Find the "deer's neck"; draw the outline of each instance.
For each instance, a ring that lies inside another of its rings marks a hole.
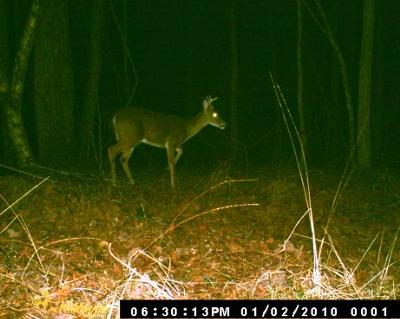
[[[187,133],[188,137],[185,139],[187,140],[199,133],[201,129],[208,125],[204,117],[203,112],[199,112],[196,116],[189,120],[188,119],[187,129]]]

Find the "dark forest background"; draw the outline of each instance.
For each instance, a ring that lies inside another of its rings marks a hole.
[[[359,134],[359,96],[371,96],[370,115],[365,130],[370,136],[370,159],[367,166],[399,168],[400,164],[399,147],[400,99],[399,80],[400,73],[399,0],[380,0],[375,2],[371,71],[371,85],[360,95],[360,64],[362,36],[365,25],[365,6],[370,0],[335,1],[255,0],[172,0],[168,1],[104,0],[81,1],[65,0],[0,0],[0,103],[2,109],[0,127],[0,161],[10,165],[36,162],[50,167],[84,169],[92,167],[104,169],[106,148],[113,140],[109,125],[113,112],[127,104],[189,117],[199,111],[204,97],[208,95],[220,97],[214,104],[228,124],[227,132],[207,129],[186,145],[182,163],[216,162],[232,158],[257,164],[278,164],[292,159],[292,151],[269,76],[271,71],[286,98],[295,119],[299,119],[299,75],[302,82],[302,105],[304,124],[301,133],[305,140],[308,159],[314,166],[343,165],[354,146],[350,138],[349,121],[340,63],[330,40],[335,39],[345,62],[356,124],[354,135]],[[139,160],[148,160],[150,153],[136,152]],[[150,156],[164,160],[165,153],[156,151]],[[321,28],[327,21],[332,32],[324,33]],[[303,28],[299,43],[299,25]],[[299,60],[302,64],[302,73],[299,74]],[[17,122],[20,114],[23,123]],[[36,25],[28,24],[35,19]]]

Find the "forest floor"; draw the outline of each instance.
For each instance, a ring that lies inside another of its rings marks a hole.
[[[346,188],[335,197],[341,178],[341,172],[309,170],[312,206],[317,238],[321,239],[329,218],[328,233],[321,255],[321,288],[316,296],[312,281],[313,260],[309,216],[299,221],[307,209],[298,173],[293,170],[257,168],[244,178],[241,171],[222,165],[214,171],[179,167],[177,171],[177,191],[169,188],[168,172],[158,169],[150,174],[139,176],[134,186],[123,183],[112,188],[109,181],[92,178],[78,179],[71,178],[42,180],[18,175],[0,176],[0,288],[0,318],[103,318],[112,306],[116,309],[118,299],[172,298],[177,299],[300,299],[305,298],[336,299],[341,298],[398,299],[400,295],[400,250],[397,235],[400,225],[400,173],[378,172],[367,175],[352,175]],[[291,235],[284,248],[283,243]]]

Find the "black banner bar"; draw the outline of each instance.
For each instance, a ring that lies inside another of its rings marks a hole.
[[[400,318],[400,300],[342,300],[338,301],[330,300],[120,300],[120,317],[123,318]]]

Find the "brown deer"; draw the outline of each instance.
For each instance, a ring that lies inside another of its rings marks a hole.
[[[173,115],[167,115],[139,108],[125,108],[118,111],[113,118],[113,124],[117,143],[108,147],[108,156],[111,168],[112,183],[115,185],[116,181],[116,172],[115,161],[117,156],[121,155],[121,164],[131,184],[135,183],[129,168],[129,159],[135,147],[139,144],[144,143],[153,146],[166,149],[170,173],[170,178],[171,186],[175,189],[175,181],[174,177],[176,164],[182,154],[182,145],[207,125],[211,125],[221,129],[226,128],[226,123],[222,120],[214,109],[212,102],[218,99],[209,97],[204,98],[202,110],[195,117],[188,119]]]

